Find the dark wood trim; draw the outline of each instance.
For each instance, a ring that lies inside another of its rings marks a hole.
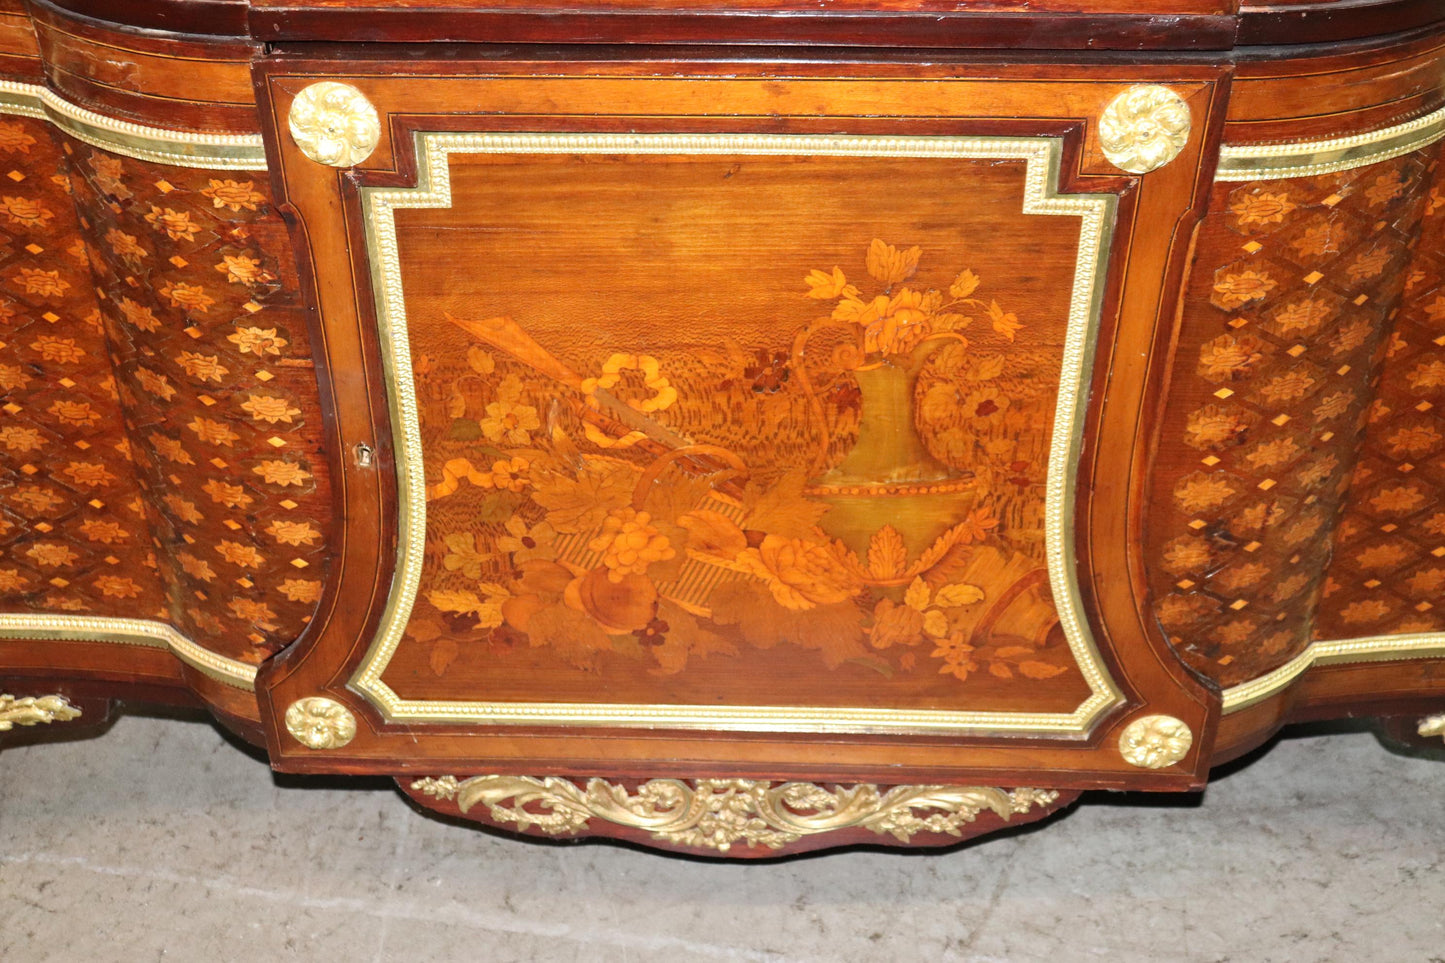
[[[1332,0],[1324,3],[1266,5],[1245,8],[1240,12],[1237,45],[1242,46],[1337,42],[1406,31],[1445,21],[1445,6],[1437,0]]]
[[[249,0],[54,0],[46,4],[31,0],[25,0],[32,7],[48,6],[102,22],[141,30],[242,39],[247,33],[246,19],[250,5]]]
[[[324,11],[297,7],[252,10],[249,30],[263,42],[347,40],[351,41],[623,44],[650,43],[828,45],[867,47],[919,47],[1138,51],[1148,49],[1220,50],[1233,45],[1235,19],[1230,16],[1106,16],[1054,14],[913,13],[876,11],[839,15],[831,11],[643,11],[549,8],[509,11],[479,8],[403,9],[387,6]]]
[[[543,5],[522,9],[500,1],[485,5],[458,0],[393,4],[370,0],[348,3],[296,0],[24,0],[30,9],[63,12],[122,30],[276,42],[421,43],[834,45],[870,48],[926,48],[1099,51],[1212,51],[1265,46],[1291,47],[1382,37],[1445,22],[1445,7],[1436,0],[1336,0],[1245,5],[1236,12],[1230,3],[1211,13],[1122,12],[1093,6],[1079,13],[1053,10],[974,11],[951,9],[900,9],[886,2],[869,9],[823,11],[788,3],[672,6],[660,3],[646,9],[620,2],[607,5]]]

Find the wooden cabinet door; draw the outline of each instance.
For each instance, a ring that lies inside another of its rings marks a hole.
[[[1207,69],[567,62],[333,63],[277,58],[259,69],[272,170],[307,260],[337,481],[338,573],[306,638],[264,671],[259,686],[278,768],[317,771],[497,772],[907,780],[1026,777],[1047,785],[1185,788],[1201,781],[1219,699],[1176,662],[1147,611],[1139,555],[1140,479],[1168,352],[1181,273],[1216,150],[1220,71]]]

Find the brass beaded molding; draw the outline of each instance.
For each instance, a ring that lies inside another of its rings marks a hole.
[[[1058,791],[930,785],[893,787],[885,792],[874,784],[828,789],[810,782],[776,783],[746,779],[652,779],[632,790],[596,777],[582,786],[563,778],[489,775],[460,780],[451,775],[414,781],[410,788],[437,799],[456,802],[462,814],[481,804],[495,823],[515,825],[522,832],[532,827],[549,836],[573,835],[586,829],[593,818],[649,832],[656,841],[726,853],[735,843],[779,849],[805,836],[861,827],[906,843],[919,832],[962,837],[962,828],[987,809],[1006,822],[1036,806],[1050,806],[1059,799]]]
[[[223,134],[180,131],[153,127],[114,119],[71,103],[43,86],[0,80],[0,112],[44,119],[82,142],[119,154],[150,162],[207,169],[240,170],[264,170],[267,162],[260,134]]]
[[[1369,165],[1404,155],[1434,143],[1445,136],[1445,107],[1422,117],[1386,128],[1332,139],[1286,144],[1269,144],[1221,147],[1215,180],[1228,182],[1310,177]]]
[[[0,614],[0,640],[76,641],[121,644],[168,649],[185,664],[222,683],[248,691],[253,690],[257,671],[255,666],[227,658],[204,648],[168,624],[154,620],[48,614],[6,614]]]
[[[1246,708],[1263,700],[1285,688],[1315,665],[1435,658],[1445,657],[1445,631],[1314,642],[1302,653],[1278,668],[1260,677],[1224,690],[1222,694],[1222,710],[1227,714]]]

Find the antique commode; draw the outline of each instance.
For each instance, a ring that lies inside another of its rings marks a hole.
[[[117,699],[203,706],[287,772],[391,775],[420,806],[536,835],[607,835],[694,853],[760,856],[861,842],[936,845],[1043,817],[1094,787],[1186,792],[1290,721],[1373,714],[1417,741],[1445,733],[1445,8],[1433,0],[998,0],[586,0],[0,0],[0,729],[25,738],[103,722]]]

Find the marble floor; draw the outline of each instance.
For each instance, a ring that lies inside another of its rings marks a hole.
[[[1077,810],[1040,827],[929,855],[860,851],[749,865],[665,857],[608,844],[546,845],[503,838],[419,816],[385,781],[363,781],[346,790],[339,781],[280,777],[202,720],[131,715],[99,739],[10,749],[0,753],[0,961],[454,960],[519,961],[1056,961],[1445,961],[1445,764],[1387,752],[1367,730],[1345,727],[1297,731],[1219,777],[1200,800],[1091,794]]]

